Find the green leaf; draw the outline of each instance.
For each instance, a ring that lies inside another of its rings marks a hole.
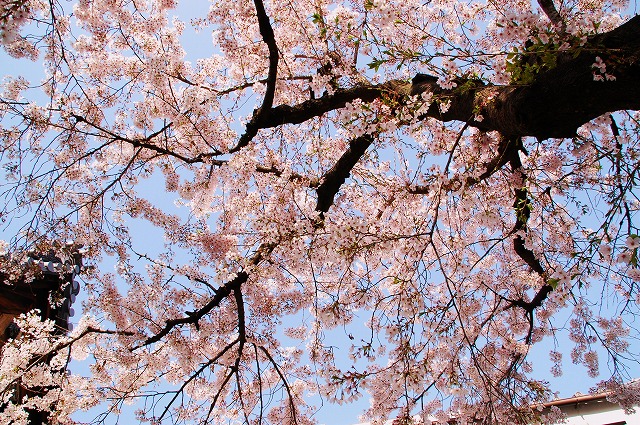
[[[368,64],[369,69],[372,69],[376,71],[377,72],[378,71],[380,66],[386,62],[387,62],[387,60],[381,59],[374,59],[373,61]]]
[[[553,291],[554,290],[556,289],[559,282],[559,279],[555,278],[550,278],[549,280],[548,278],[547,284],[552,287]]]

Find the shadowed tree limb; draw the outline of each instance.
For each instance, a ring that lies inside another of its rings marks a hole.
[[[560,15],[554,4],[553,0],[538,0],[538,3],[543,11],[552,23],[561,29],[562,32],[564,32],[566,25],[563,19]]]
[[[430,93],[439,101],[449,102],[449,109],[444,113],[435,101],[422,118],[431,117],[445,122],[454,120],[466,122],[474,115],[482,115],[482,122],[471,121],[470,125],[486,131],[495,130],[508,137],[534,136],[542,139],[572,137],[581,125],[605,113],[627,109],[640,109],[640,50],[640,15],[608,33],[592,36],[575,57],[573,51],[557,53],[557,67],[538,74],[533,83],[524,85],[488,86],[482,84],[477,80],[458,79],[458,87],[451,90],[442,90],[432,78],[414,78],[413,82],[394,80],[378,85],[362,85],[346,89],[338,89],[333,94],[306,101],[296,105],[280,105],[272,108],[260,128],[271,128],[286,124],[298,124],[344,106],[357,99],[368,102],[387,96],[394,96],[401,107],[407,96]],[[598,55],[607,65],[616,81],[595,81],[592,65]]]
[[[531,202],[528,196],[528,190],[526,187],[526,176],[522,168],[522,164],[518,153],[522,146],[522,142],[519,138],[508,142],[517,148],[510,153],[508,159],[513,173],[517,174],[521,181],[521,187],[515,190],[515,200],[513,205],[516,215],[516,222],[511,232],[513,234],[523,231],[526,232],[527,228],[527,223],[530,217],[531,207]],[[531,269],[543,277],[545,271],[541,264],[533,252],[526,247],[524,239],[519,233],[514,240],[514,249],[517,254]]]
[[[526,176],[522,169],[522,165],[518,151],[521,149],[517,149],[510,155],[509,162],[513,172],[518,174],[522,181],[522,186],[515,191],[515,196],[514,207],[516,215],[516,223],[511,233],[515,233],[527,230],[527,223],[529,219],[531,210],[531,202],[528,196],[528,191],[525,185]],[[544,277],[545,271],[540,262],[536,257],[534,253],[525,246],[525,242],[521,235],[517,235],[514,241],[514,249],[518,256],[527,263],[531,269],[540,275]],[[517,142],[511,142],[516,146],[522,147],[519,139]]]
[[[261,107],[255,110],[252,118],[247,125],[244,133],[234,148],[230,149],[230,153],[236,152],[249,143],[261,128],[265,128],[261,124],[269,117],[275,95],[275,87],[277,79],[277,70],[279,59],[278,49],[276,43],[274,32],[267,14],[262,0],[254,0],[260,33],[269,51],[269,67],[265,93]]]
[[[485,170],[479,177],[471,176],[463,177],[461,176],[453,178],[440,187],[446,191],[457,190],[463,186],[468,188],[473,186],[478,183],[487,179],[509,162],[512,155],[517,154],[517,151],[521,146],[512,139],[502,138],[500,143],[493,158],[481,165],[480,168]],[[407,188],[407,191],[412,194],[428,194],[432,189],[430,185],[420,185]],[[460,133],[458,141],[462,134]]]
[[[160,331],[132,349],[133,350],[150,345],[159,341],[173,330],[177,326],[188,324],[193,324],[197,329],[199,320],[201,319],[215,308],[219,306],[222,301],[234,292],[236,300],[241,297],[240,288],[249,278],[249,274],[245,271],[240,271],[234,278],[228,281],[217,289],[209,302],[195,311],[190,311],[186,312],[186,317],[167,320],[164,327]],[[267,256],[272,252],[276,245],[275,243],[264,243],[258,247],[256,252],[250,260],[250,264],[257,265]],[[239,307],[239,314],[242,314],[240,325],[244,326],[244,309]]]
[[[317,195],[317,202],[316,209],[320,214],[321,219],[333,204],[335,196],[357,162],[364,154],[374,140],[372,135],[366,134],[350,141],[349,146],[346,150],[329,171],[324,176],[321,183],[316,189]]]
[[[521,234],[517,234],[513,242],[514,252],[529,266],[531,270],[540,275],[545,282],[535,295],[530,301],[526,301],[522,298],[512,301],[512,305],[520,307],[524,309],[529,323],[529,329],[525,339],[527,344],[531,343],[534,325],[534,314],[535,309],[541,306],[548,296],[553,291],[553,287],[546,282],[547,277],[546,272],[540,261],[532,250],[526,247],[524,239]],[[522,168],[522,163],[520,159],[519,152],[522,148],[522,142],[519,138],[511,141],[511,144],[517,148],[513,152],[509,157],[509,163],[513,173],[517,173],[521,180],[521,185],[515,192],[514,208],[516,215],[516,222],[511,233],[526,232],[531,210],[531,202],[528,196],[528,190],[526,186],[526,175]]]
[[[138,348],[152,344],[159,341],[178,325],[191,324],[197,325],[198,321],[216,307],[235,290],[248,280],[248,274],[243,271],[237,274],[235,278],[227,282],[216,290],[215,294],[207,304],[195,311],[191,312],[187,312],[187,316],[180,318],[167,320],[164,327],[157,333],[143,342],[140,346],[135,347],[134,350]]]

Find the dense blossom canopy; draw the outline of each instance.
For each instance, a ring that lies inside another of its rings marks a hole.
[[[639,389],[625,384],[639,357],[631,342],[636,338],[640,289],[637,183],[640,163],[640,18],[631,18],[628,1],[580,0],[400,0],[211,0],[209,6],[174,0],[0,0],[0,42],[6,54],[21,60],[24,67],[44,66],[43,78],[31,81],[6,67],[0,93],[0,152],[3,231],[12,232],[0,244],[0,271],[9,283],[31,278],[36,273],[23,264],[29,252],[63,251],[67,240],[84,247],[84,312],[73,333],[56,337],[51,324],[33,312],[16,319],[21,332],[0,349],[0,423],[25,424],[31,411],[44,410],[51,423],[71,423],[89,409],[97,422],[114,418],[130,403],[142,423],[312,424],[319,406],[335,410],[362,397],[371,398],[362,419],[377,423],[394,418],[404,423],[473,419],[483,423],[526,423],[541,412],[534,407],[555,395],[529,357],[533,346],[543,343],[557,377],[568,363],[577,363],[627,408],[639,401]],[[68,359],[85,360],[89,368],[65,370]],[[33,397],[17,400],[17,387],[31,388]]]

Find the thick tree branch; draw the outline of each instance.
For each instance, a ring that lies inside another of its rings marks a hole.
[[[332,94],[328,94],[316,99],[311,99],[293,106],[287,105],[280,105],[272,109],[269,115],[269,119],[264,124],[266,128],[276,127],[283,124],[299,124],[334,110],[342,108],[348,103],[352,102],[359,99],[365,102],[371,102],[381,97],[385,91],[393,90],[397,85],[406,86],[405,82],[395,82],[378,85],[362,85],[351,88],[343,89],[338,89]]]
[[[254,0],[259,25],[260,33],[269,50],[269,67],[265,93],[261,107],[255,110],[252,118],[247,125],[244,133],[241,137],[236,146],[230,150],[230,153],[236,152],[248,144],[258,132],[260,128],[265,128],[261,125],[269,117],[275,95],[275,89],[277,78],[277,70],[279,58],[278,48],[276,44],[274,32],[264,6],[263,0]]]
[[[216,307],[234,291],[247,281],[249,275],[243,271],[237,274],[235,278],[227,282],[216,290],[214,295],[208,303],[194,312],[187,312],[187,316],[175,319],[167,320],[164,327],[157,333],[143,342],[140,346],[133,348],[135,349],[152,344],[159,341],[178,325],[191,324],[197,325],[198,321]]]
[[[531,208],[531,202],[528,196],[528,191],[525,185],[526,175],[522,169],[522,165],[518,151],[521,150],[522,142],[520,139],[510,141],[512,145],[517,147],[509,157],[509,162],[513,172],[518,174],[522,181],[520,188],[516,189],[515,194],[514,208],[516,215],[516,223],[511,233],[526,231],[528,221],[530,216]],[[513,302],[512,305],[519,306],[525,310],[529,324],[529,329],[526,339],[526,343],[529,344],[533,335],[534,319],[533,313],[535,309],[541,306],[553,289],[551,285],[545,283],[538,291],[531,301],[526,301],[521,298]],[[545,270],[535,253],[525,246],[525,241],[521,234],[517,234],[513,242],[514,250],[519,257],[535,272],[544,279],[546,274]]]
[[[554,4],[553,0],[538,0],[538,3],[543,11],[549,19],[553,24],[559,27],[564,31],[565,24],[564,21],[557,10]]]
[[[373,141],[373,136],[368,134],[352,140],[349,144],[348,148],[325,175],[321,183],[316,190],[318,196],[316,210],[323,216],[333,204],[335,196],[357,162],[364,154]]]
[[[531,209],[531,202],[528,196],[528,191],[525,184],[526,176],[522,169],[522,164],[518,154],[519,149],[514,149],[509,157],[509,160],[513,173],[517,173],[522,182],[522,186],[515,191],[514,209],[516,214],[516,222],[511,233],[516,233],[522,231],[526,231]],[[519,233],[514,240],[514,250],[523,261],[534,271],[543,277],[545,271],[540,262],[536,257],[534,253],[525,246],[525,241]],[[512,145],[521,147],[521,141],[519,139],[510,141]]]
[[[294,105],[272,106],[277,73],[278,53],[272,28],[259,0],[255,1],[264,42],[269,46],[270,62],[266,93],[261,107],[257,109],[238,142],[229,152],[234,153],[246,146],[261,129],[273,128],[286,124],[299,124],[338,109],[358,99],[369,103],[377,99],[391,99],[396,108],[406,105],[409,97],[429,93],[434,101],[422,118],[430,117],[444,122],[461,121],[485,131],[497,131],[507,138],[533,136],[541,139],[573,137],[580,126],[608,112],[640,109],[640,45],[640,15],[612,31],[594,36],[577,51],[557,52],[557,67],[538,74],[533,83],[525,85],[487,86],[475,79],[458,79],[456,89],[444,90],[437,85],[437,78],[419,73],[411,81],[393,80],[377,85],[362,84],[351,88],[339,89],[332,93]],[[189,163],[210,161],[220,152],[202,153],[190,158],[147,142],[153,137],[163,132],[164,128],[145,139],[132,141],[112,133],[94,124],[89,124],[117,139],[164,154],[170,155]],[[593,64],[599,56],[607,66],[607,73],[615,77],[614,81],[595,81]],[[444,113],[441,107],[443,102],[449,104]],[[80,121],[87,122],[83,117],[74,116]],[[480,115],[484,118],[480,121],[473,118]]]
[[[478,183],[487,179],[509,162],[513,155],[517,155],[517,151],[522,147],[517,138],[513,139],[503,138],[498,146],[494,157],[480,166],[480,168],[486,170],[479,176],[468,175],[466,176],[458,176],[443,184],[441,188],[446,191],[456,190],[464,186],[468,188],[473,186]],[[420,185],[407,188],[407,191],[412,194],[428,194],[432,189],[430,185]]]
[[[260,110],[267,110],[272,107],[275,94],[275,87],[277,75],[277,69],[279,58],[278,49],[276,44],[274,32],[264,6],[263,0],[254,0],[259,26],[260,33],[265,43],[268,47],[269,53],[269,67],[267,81],[267,87]]]
[[[408,96],[431,92],[437,101],[429,109],[423,118],[432,117],[442,121],[455,120],[465,122],[478,115],[483,117],[482,122],[470,121],[471,125],[486,131],[495,130],[508,137],[534,136],[542,139],[553,137],[561,138],[574,136],[579,126],[605,113],[627,109],[640,109],[640,53],[640,17],[635,17],[623,25],[609,32],[591,37],[574,58],[575,51],[557,52],[557,67],[538,74],[534,82],[526,85],[486,86],[475,80],[458,80],[458,87],[451,90],[442,90],[430,76],[419,75],[411,82],[394,80],[378,85],[363,85],[347,89],[338,89],[333,94],[310,100],[294,106],[282,105],[274,107],[260,124],[260,128],[269,128],[287,124],[298,124],[331,111],[341,108],[357,99],[367,102],[387,96],[393,96],[401,106]],[[616,81],[595,81],[592,65],[599,56],[607,65],[608,72],[615,77]],[[449,109],[443,113],[438,102],[449,102]]]
[[[188,324],[192,324],[198,327],[198,322],[201,319],[215,308],[219,306],[222,301],[234,291],[236,298],[240,295],[240,287],[247,281],[249,276],[246,271],[240,271],[234,278],[228,281],[217,289],[209,302],[195,311],[190,311],[186,312],[186,317],[167,320],[164,327],[158,333],[147,339],[140,345],[133,348],[133,350],[152,344],[159,341],[177,326]],[[263,243],[258,248],[249,263],[256,266],[267,256],[272,252],[276,245],[273,243]],[[238,320],[244,321],[244,308],[239,306],[239,313],[243,316]]]

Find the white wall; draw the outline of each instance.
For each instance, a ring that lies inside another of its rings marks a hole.
[[[605,425],[625,421],[627,425],[640,425],[640,409],[636,408],[636,412],[630,415],[626,415],[620,407],[605,400],[600,400],[587,403],[580,403],[563,406],[559,406],[562,411],[568,416],[566,424],[571,425]]]

